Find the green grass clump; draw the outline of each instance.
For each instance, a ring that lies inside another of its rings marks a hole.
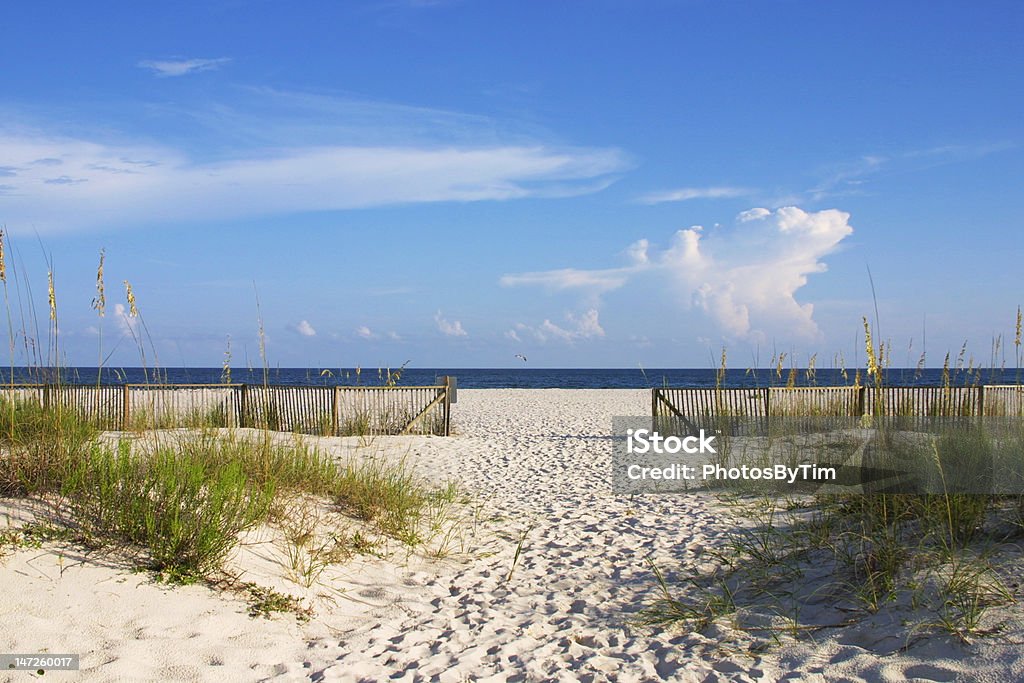
[[[202,577],[219,568],[238,542],[238,535],[266,518],[275,491],[272,483],[259,484],[248,478],[238,462],[212,464],[199,458],[196,453],[169,448],[146,454],[134,453],[127,448],[113,450],[97,446],[76,465],[62,491],[70,502],[75,517],[89,535],[103,539],[119,540],[143,547],[148,553],[151,568],[162,572],[177,580],[186,580]]]
[[[387,535],[412,545],[422,542],[419,526],[423,511],[430,501],[431,491],[415,478],[403,461],[391,465],[382,459],[367,459],[360,461],[350,461],[340,468],[334,491],[337,502],[360,519],[373,522]]]
[[[333,490],[339,475],[337,466],[330,457],[312,448],[298,438],[287,444],[276,443],[268,432],[261,433],[255,438],[245,438],[232,433],[225,434],[212,431],[203,431],[178,440],[176,448],[205,462],[210,469],[216,469],[236,462],[251,480],[260,485],[272,484],[279,491],[299,491],[317,495],[329,495]]]
[[[240,587],[247,595],[249,603],[249,616],[253,618],[261,617],[269,620],[276,613],[292,613],[298,622],[307,622],[312,615],[312,610],[302,605],[299,599],[250,582],[244,584]]]
[[[85,452],[98,433],[94,426],[70,410],[45,409],[36,401],[0,396],[0,445],[6,456],[0,459],[0,496],[20,496],[46,493],[60,488],[71,464]]]
[[[388,461],[382,458],[368,458],[359,460],[350,460],[339,468],[339,475],[333,489],[334,499],[340,507],[359,519],[373,523],[383,534],[411,546],[420,546],[440,537],[445,547],[450,544],[458,524],[457,516],[452,513],[453,507],[460,497],[460,492],[453,482],[439,488],[431,486],[416,476],[404,460]],[[435,549],[435,554],[444,554],[445,549]]]

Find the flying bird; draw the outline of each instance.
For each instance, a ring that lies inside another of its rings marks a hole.
[[[526,356],[521,354],[515,354],[515,357],[518,358],[522,359],[523,362],[526,362],[527,360]]]

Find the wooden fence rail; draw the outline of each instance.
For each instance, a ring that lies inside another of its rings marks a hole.
[[[760,421],[768,417],[788,416],[799,417],[885,415],[911,418],[969,416],[1004,417],[1024,417],[1024,387],[1016,385],[980,385],[960,387],[927,386],[913,387],[779,387],[746,389],[726,388],[655,388],[652,392],[652,415],[656,420],[660,418],[681,420],[691,426],[713,422],[717,425],[727,422]]]
[[[113,385],[35,384],[0,385],[0,395],[12,400],[37,403],[44,409],[69,410],[100,428],[114,430],[210,426],[217,427],[251,427],[323,435],[449,434],[452,396],[450,381],[446,377],[444,383],[433,386],[347,387],[228,384],[135,384]]]

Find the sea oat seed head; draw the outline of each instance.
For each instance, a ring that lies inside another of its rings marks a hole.
[[[865,333],[865,346],[868,360],[867,375],[870,377],[878,375],[878,361],[874,349],[872,341],[870,326],[865,315],[863,322]]]
[[[52,269],[48,273],[48,292],[49,314],[51,320],[56,320],[56,306],[54,282]]]
[[[105,296],[104,271],[105,249],[101,249],[96,281],[97,296],[93,299],[92,308],[98,312],[99,317],[104,317],[106,301]]]
[[[129,305],[129,317],[138,317],[138,310],[136,304],[136,299],[129,281],[123,280],[126,290],[126,298]]]

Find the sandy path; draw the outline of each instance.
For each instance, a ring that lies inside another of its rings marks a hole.
[[[498,514],[502,547],[494,556],[478,559],[438,585],[429,602],[407,618],[336,645],[338,661],[321,671],[324,680],[367,680],[400,674],[399,680],[483,678],[593,680],[649,680],[672,676],[684,680],[707,680],[717,662],[696,657],[713,643],[696,634],[668,640],[651,639],[635,632],[627,623],[654,588],[645,557],[691,559],[728,530],[718,507],[702,496],[624,498],[611,495],[611,420],[614,415],[643,415],[648,408],[649,392],[630,390],[462,390],[456,412],[459,435],[450,440],[421,439],[409,454],[431,478],[457,478]],[[524,548],[511,580],[506,582],[517,543],[525,532]],[[749,659],[742,667],[754,680],[766,674]],[[725,671],[738,671],[739,665],[725,660],[717,665]]]

